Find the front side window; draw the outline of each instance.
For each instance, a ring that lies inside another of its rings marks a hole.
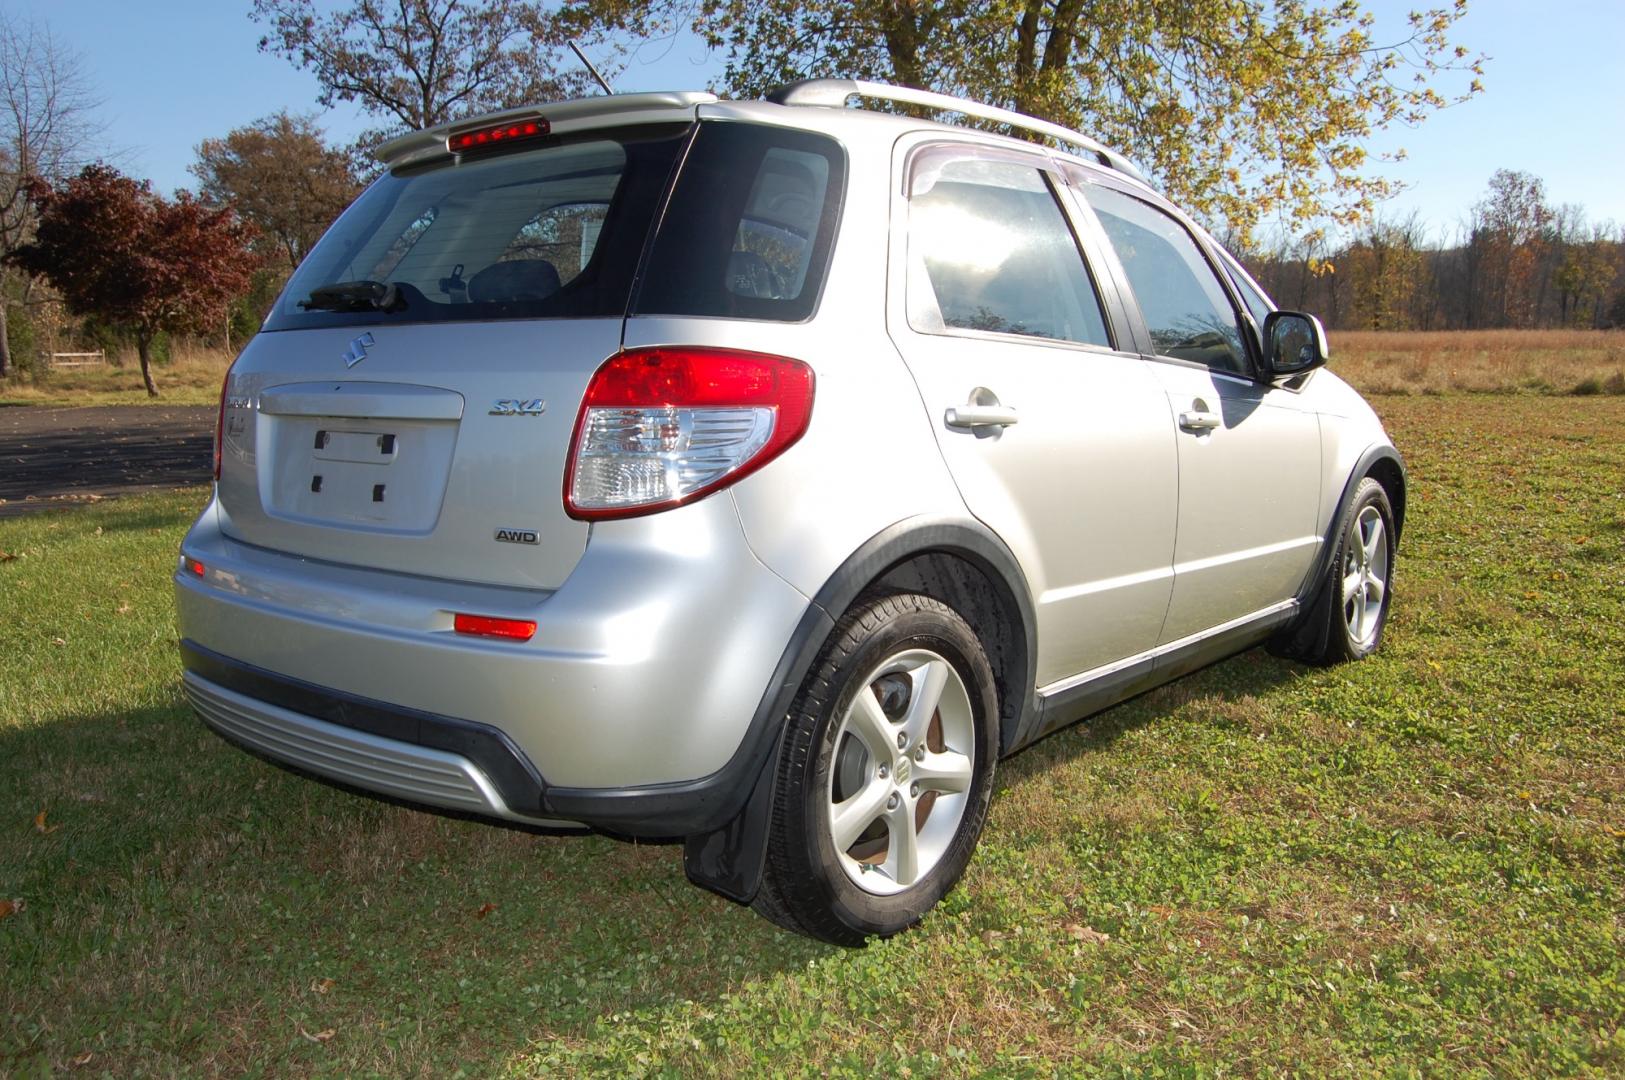
[[[1253,320],[1261,330],[1268,315],[1275,310],[1275,306],[1263,293],[1244,270],[1236,259],[1226,251],[1220,249],[1221,258],[1225,262],[1231,280]]]
[[[1218,371],[1250,376],[1251,368],[1236,312],[1216,273],[1188,231],[1176,219],[1145,202],[1112,189],[1092,184],[1082,187],[1083,194],[1096,213],[1124,269],[1158,354],[1199,363]]]
[[[909,205],[909,247],[908,298],[911,327],[927,333],[956,329],[1010,334],[1112,347],[1101,305],[1069,225],[1043,172],[1036,167],[1003,160],[955,158],[942,161],[916,161]]]

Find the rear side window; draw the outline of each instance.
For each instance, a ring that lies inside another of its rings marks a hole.
[[[337,222],[297,270],[265,327],[271,330],[310,326],[515,318],[619,316],[626,310],[639,258],[690,127],[667,125],[656,128],[613,129],[553,140],[537,149],[451,159],[394,171],[377,180]],[[357,281],[375,281],[396,287],[398,310],[382,312],[360,304],[349,310],[310,310],[300,305],[320,286]]]
[[[839,218],[845,173],[844,155],[838,144],[826,137],[805,132],[745,123],[703,122],[683,165],[644,272],[632,314],[709,316],[786,321],[803,321],[815,311]]]
[[[958,329],[1019,335],[1111,347],[1099,300],[1068,223],[1042,170],[1008,161],[959,158],[940,162],[917,162],[909,209],[909,259],[908,292],[911,327],[927,333]]]
[[[1220,371],[1250,376],[1251,370],[1235,309],[1215,272],[1188,231],[1176,219],[1138,199],[1092,183],[1081,189],[1095,211],[1121,262],[1158,354],[1196,362]]]

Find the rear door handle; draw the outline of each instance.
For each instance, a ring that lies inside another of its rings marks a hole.
[[[1179,414],[1178,423],[1181,429],[1193,432],[1209,431],[1220,426],[1221,422],[1219,417],[1209,412],[1193,411],[1186,411]]]
[[[1013,408],[1001,405],[968,404],[947,408],[944,418],[948,426],[970,428],[1015,425],[1019,419],[1017,411]]]

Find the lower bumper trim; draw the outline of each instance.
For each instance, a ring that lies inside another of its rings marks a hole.
[[[198,702],[196,687],[201,685],[229,695],[239,714],[260,711],[286,725],[296,720],[322,724],[347,738],[365,735],[403,748],[402,753],[420,750],[456,758],[476,769],[506,812],[497,816],[527,820],[551,816],[545,811],[545,783],[537,771],[504,733],[490,726],[354,696],[279,675],[221,655],[188,639],[180,643],[187,692],[206,721],[212,718]],[[375,788],[360,775],[324,771],[286,753],[265,749],[265,754],[362,787]],[[414,799],[439,806],[448,804],[424,798]]]
[[[514,812],[492,782],[473,762],[457,755],[343,727],[244,696],[188,671],[182,676],[186,696],[205,723],[227,739],[265,757],[315,775],[395,799],[457,812],[535,824],[547,824],[538,818]]]

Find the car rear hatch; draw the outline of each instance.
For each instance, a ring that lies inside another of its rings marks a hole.
[[[262,331],[238,360],[225,391],[219,505],[226,534],[264,548],[315,559],[455,580],[542,589],[561,586],[585,550],[589,526],[567,512],[564,489],[575,423],[594,372],[621,349],[628,315],[685,316],[662,346],[703,346],[716,339],[717,320],[795,323],[811,317],[830,255],[844,186],[844,154],[834,140],[784,126],[694,120],[707,95],[676,94],[571,103],[406,137],[384,148],[395,163],[338,221],[295,274]],[[597,496],[641,493],[656,462],[668,482],[717,463],[748,440],[694,427],[667,384],[655,380],[648,404],[607,425],[594,461],[634,462]],[[452,154],[447,145],[477,144],[482,134],[501,148]],[[603,114],[559,123],[589,106]]]
[[[694,106],[710,95],[662,94],[587,111],[570,102],[553,112],[506,114],[469,126],[414,134],[385,147],[393,166],[341,217],[297,271],[259,334],[239,358],[225,388],[219,505],[226,534],[254,545],[304,557],[443,578],[544,589],[560,586],[584,551],[589,527],[567,515],[560,494],[574,421],[591,373],[618,349],[635,271],[692,125]],[[499,148],[452,155],[447,137],[501,132]]]

